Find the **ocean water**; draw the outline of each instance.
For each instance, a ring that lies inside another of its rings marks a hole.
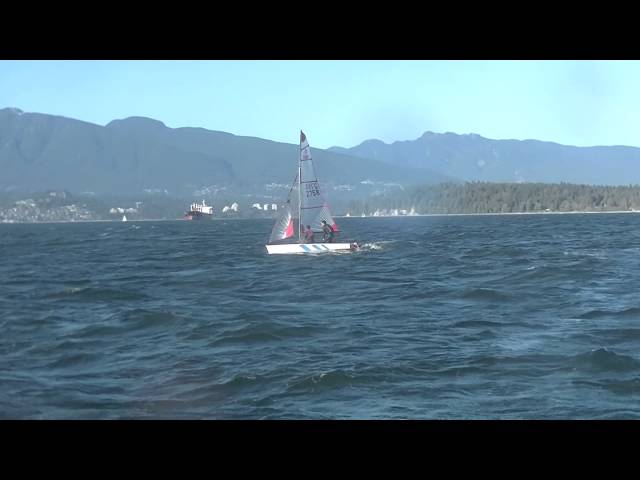
[[[0,225],[0,418],[45,419],[582,419],[640,418],[640,214],[577,214],[338,219],[345,236],[365,244],[359,253],[269,256],[263,246],[271,228],[271,221],[153,222]]]

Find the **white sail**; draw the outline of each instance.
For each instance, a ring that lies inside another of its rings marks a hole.
[[[312,230],[317,233],[322,232],[322,220],[324,220],[337,231],[338,228],[332,216],[325,197],[321,191],[311,155],[309,144],[304,133],[301,130],[300,138],[300,225],[304,227],[309,224]]]
[[[289,202],[287,202],[280,212],[274,225],[269,240],[269,244],[277,242],[294,236],[294,229],[292,213]]]

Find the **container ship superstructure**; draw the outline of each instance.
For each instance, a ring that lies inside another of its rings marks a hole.
[[[191,204],[189,210],[185,214],[185,220],[211,220],[213,217],[213,207],[206,205],[203,199],[201,205],[195,202]]]

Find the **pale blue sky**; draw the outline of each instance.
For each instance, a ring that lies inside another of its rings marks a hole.
[[[112,120],[136,115],[159,119],[171,128],[193,126],[296,144],[300,128],[306,132],[313,147],[326,148],[336,145],[350,147],[372,137],[388,142],[416,139],[426,131],[465,133],[476,133],[489,138],[538,139],[573,145],[640,145],[640,61],[0,61],[0,108],[16,107],[26,111],[61,115],[103,125]]]

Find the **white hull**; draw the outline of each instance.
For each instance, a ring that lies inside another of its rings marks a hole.
[[[269,254],[289,254],[312,253],[323,253],[333,251],[348,251],[354,249],[353,244],[347,243],[314,243],[310,244],[287,244],[265,245]]]

